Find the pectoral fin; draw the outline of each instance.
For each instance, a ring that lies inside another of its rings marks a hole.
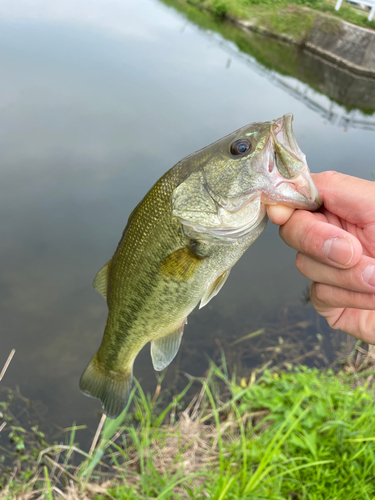
[[[181,341],[184,327],[187,321],[185,320],[184,322],[178,329],[164,337],[158,339],[151,342],[151,355],[154,369],[157,371],[161,371],[169,365],[176,355],[178,351]]]
[[[110,260],[100,269],[95,278],[93,284],[94,289],[95,289],[105,298],[103,299],[107,299],[108,277],[112,261],[113,260]]]
[[[162,276],[170,279],[183,280],[188,280],[193,276],[198,269],[202,261],[202,257],[195,255],[190,248],[185,247],[178,250],[169,256],[160,263],[160,271]]]
[[[204,307],[213,297],[217,295],[223,286],[227,279],[229,275],[231,269],[230,269],[226,271],[215,280],[210,286],[207,290],[205,294],[202,298],[199,307],[200,308]]]

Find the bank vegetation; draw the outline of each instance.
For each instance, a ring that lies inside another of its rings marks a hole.
[[[128,407],[117,420],[101,419],[89,450],[83,450],[78,443],[80,427],[73,425],[66,433],[64,441],[47,444],[44,435],[38,427],[27,429],[21,426],[13,409],[15,394],[8,390],[2,392],[0,433],[5,433],[10,445],[3,448],[0,488],[0,498],[9,500],[96,499],[207,499],[286,499],[337,500],[372,499],[375,494],[375,433],[374,398],[375,355],[372,348],[357,342],[341,366],[341,370],[311,368],[284,363],[282,368],[271,369],[269,361],[242,378],[229,371],[222,352],[220,364],[212,363],[207,376],[202,378],[191,377],[184,390],[168,404],[164,399],[160,381],[153,396],[144,393],[136,381]]]

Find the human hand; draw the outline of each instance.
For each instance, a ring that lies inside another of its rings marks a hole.
[[[280,225],[280,236],[288,245],[297,250],[296,267],[303,275],[312,280],[310,295],[313,304],[318,313],[325,317],[331,327],[344,331],[368,343],[375,344],[375,183],[335,172],[323,172],[312,176],[325,205],[319,212],[314,213],[301,210],[294,210],[280,205],[268,207],[268,214],[272,222]]]

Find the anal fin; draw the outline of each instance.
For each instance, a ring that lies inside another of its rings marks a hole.
[[[151,355],[154,369],[157,371],[160,371],[167,367],[175,357],[177,353],[180,346],[184,328],[187,321],[186,318],[181,326],[173,332],[165,336],[151,342]]]
[[[107,299],[108,277],[112,261],[113,260],[109,260],[99,271],[96,276],[93,283],[93,287],[105,298],[103,299]]]
[[[215,280],[209,287],[202,298],[199,307],[199,309],[205,306],[213,297],[217,295],[223,286],[227,279],[229,275],[231,269],[230,269],[226,271]]]

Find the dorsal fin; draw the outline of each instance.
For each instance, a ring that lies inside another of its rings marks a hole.
[[[169,365],[176,355],[178,351],[181,341],[183,333],[184,327],[187,321],[186,318],[181,326],[173,332],[165,336],[151,342],[151,355],[154,369],[157,371],[161,371]]]
[[[112,261],[113,260],[109,260],[99,271],[96,276],[93,282],[93,287],[105,298],[103,299],[107,299],[108,277]]]
[[[202,298],[199,307],[200,308],[204,307],[213,297],[217,295],[223,286],[229,275],[231,269],[230,269],[226,271],[215,280],[209,287]]]

